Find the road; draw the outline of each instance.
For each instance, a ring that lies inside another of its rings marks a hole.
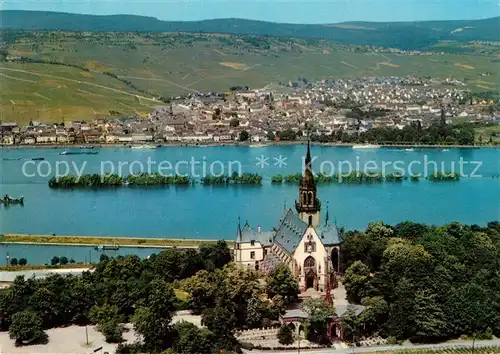
[[[373,353],[387,351],[393,351],[409,349],[441,349],[464,348],[472,348],[473,342],[469,340],[458,340],[456,341],[451,341],[443,343],[415,345],[408,344],[399,346],[383,346],[371,347],[353,348],[341,349],[329,348],[305,350],[303,349],[300,350],[301,353],[328,354],[340,354],[363,353]],[[251,350],[253,351],[243,350],[243,352],[251,354],[268,353],[294,354],[298,352],[296,348],[295,350],[289,350],[285,351],[281,350],[277,351],[261,350]],[[500,346],[500,339],[496,339],[495,340],[475,341],[475,348],[483,347]]]

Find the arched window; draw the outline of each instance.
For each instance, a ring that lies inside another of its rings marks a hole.
[[[304,270],[307,274],[307,270],[315,270],[316,268],[316,262],[314,258],[315,257],[309,256],[305,259],[304,264]]]
[[[339,252],[338,248],[334,248],[332,251],[332,255],[331,256],[333,269],[335,272],[339,272]]]

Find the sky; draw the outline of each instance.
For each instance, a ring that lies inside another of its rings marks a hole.
[[[156,17],[161,20],[182,20],[186,21],[219,18],[241,18],[276,22],[297,23],[335,23],[349,21],[411,21],[434,20],[476,19],[500,16],[500,2],[496,0],[321,0],[301,0],[297,1],[281,0],[148,0],[142,1],[138,0],[0,0],[0,6],[6,10],[27,10],[50,11],[103,15],[120,14],[131,14]]]

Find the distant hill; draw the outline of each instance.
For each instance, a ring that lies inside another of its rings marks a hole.
[[[422,49],[444,40],[469,41],[473,40],[494,41],[500,41],[500,17],[478,20],[434,21],[414,22],[350,22],[335,24],[289,24],[240,19],[221,19],[197,21],[162,21],[152,17],[129,15],[112,15],[106,16],[34,11],[0,10],[1,27],[10,29],[41,30],[96,31],[130,31],[153,32],[194,32],[265,35],[271,36],[326,39],[350,44],[369,45],[407,49]]]

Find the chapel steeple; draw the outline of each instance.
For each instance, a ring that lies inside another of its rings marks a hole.
[[[313,173],[312,170],[312,163],[309,140],[308,139],[307,147],[307,151],[305,159],[304,174],[301,180],[299,191],[299,202],[296,201],[296,209],[299,214],[300,218],[311,226],[318,226],[319,224],[321,204],[317,196],[317,191]]]

